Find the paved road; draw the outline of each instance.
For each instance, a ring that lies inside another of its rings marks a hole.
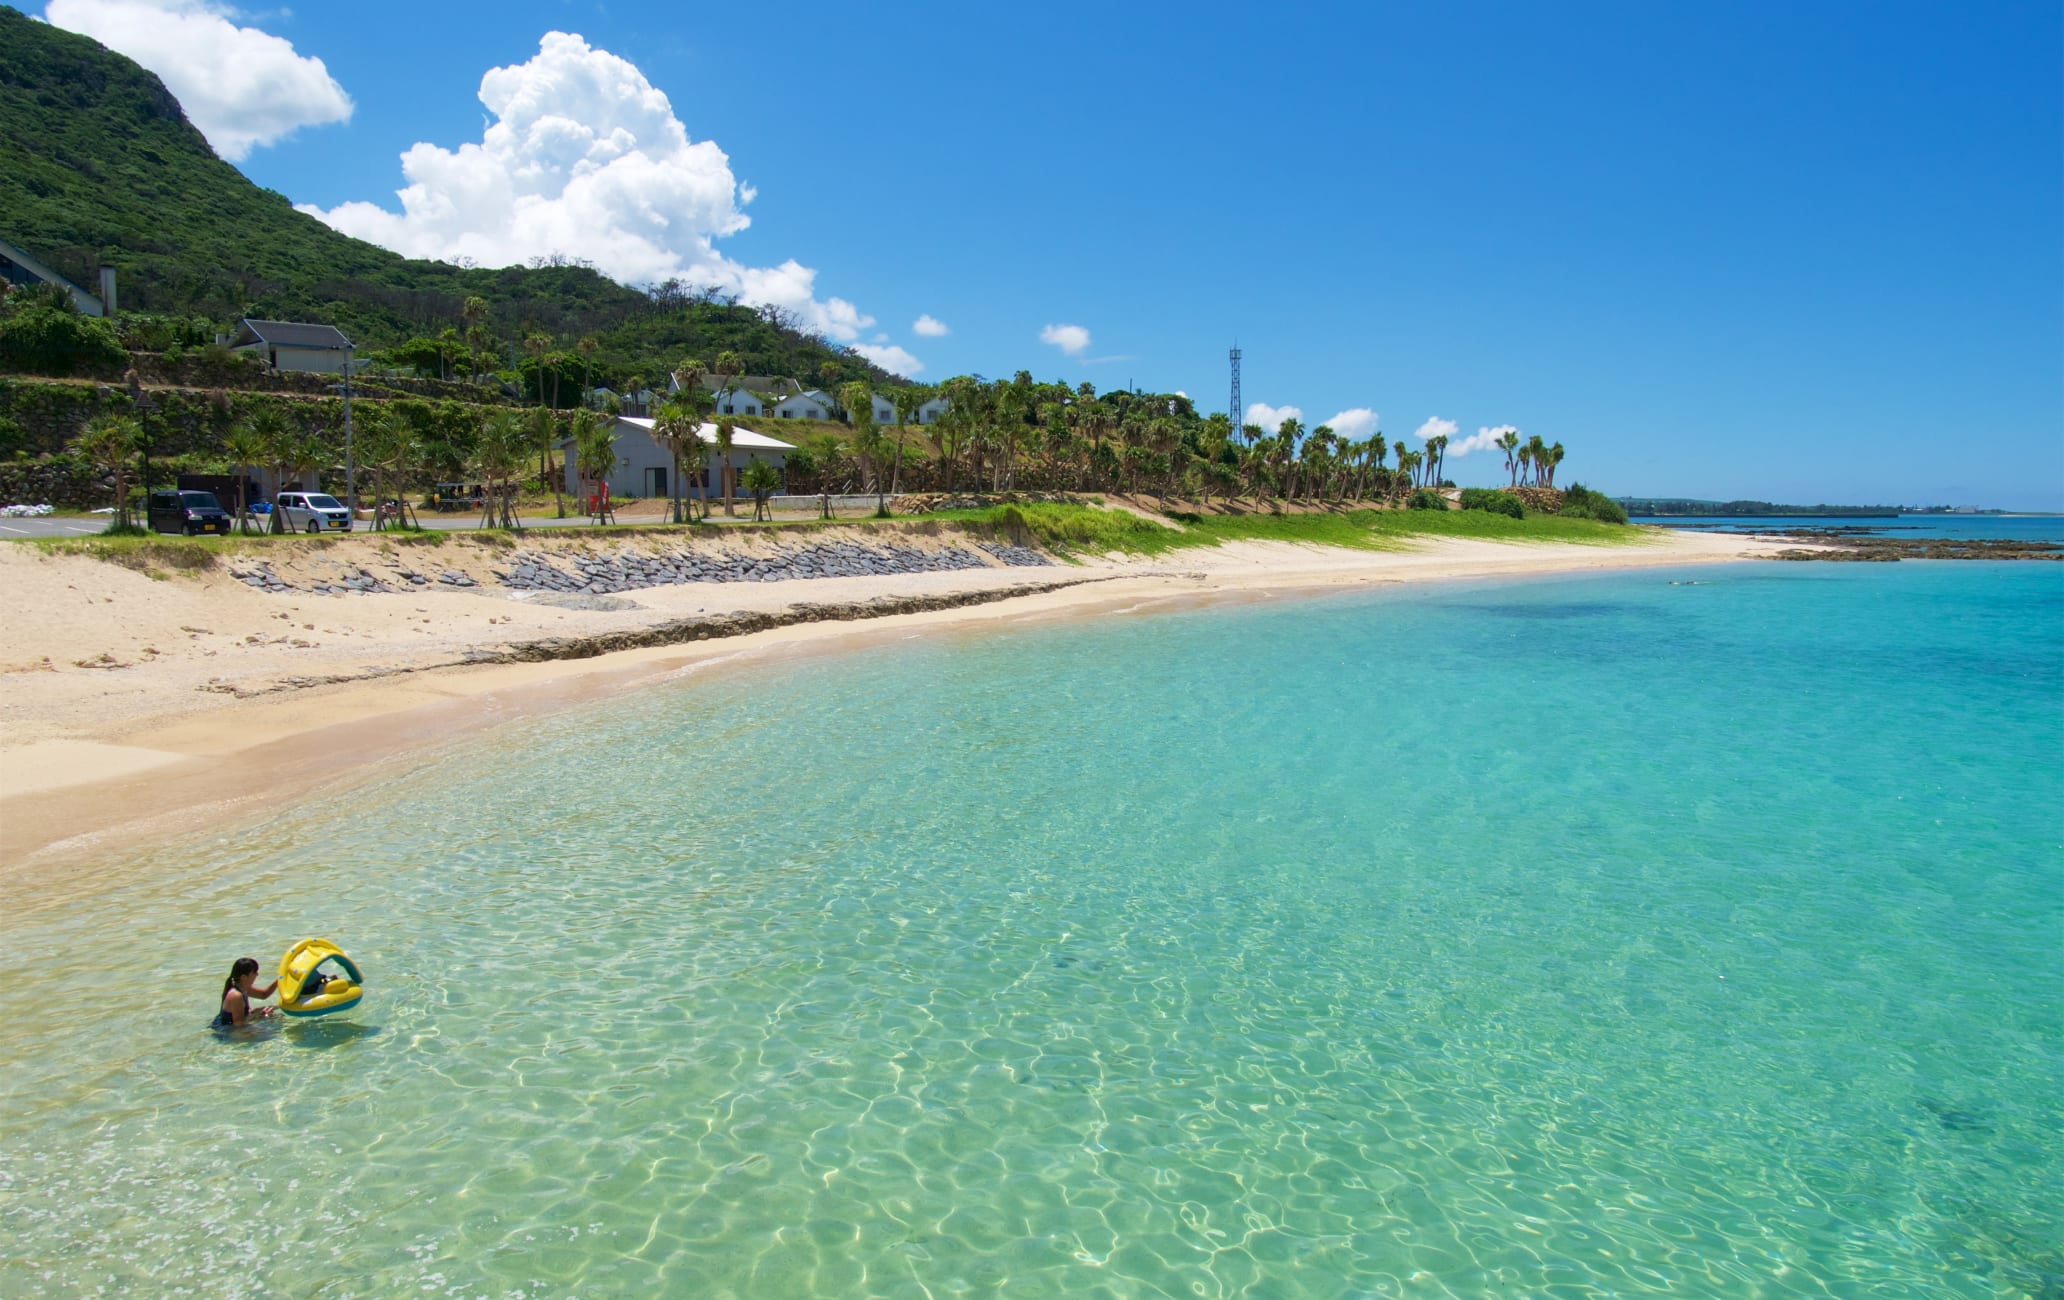
[[[107,527],[105,518],[76,518],[47,517],[43,518],[0,518],[0,540],[21,540],[29,538],[62,537],[98,533]]]
[[[72,517],[0,518],[0,540],[20,540],[97,534],[107,527],[106,516],[88,518]],[[477,516],[470,513],[455,515],[434,515],[425,513],[420,520],[426,528],[441,530],[462,530],[476,527]],[[525,527],[587,526],[590,520],[581,516],[558,519],[548,516],[526,516]],[[361,521],[356,528],[361,533],[371,532],[371,524]]]

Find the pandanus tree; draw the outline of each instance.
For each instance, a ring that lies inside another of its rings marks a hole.
[[[522,528],[515,498],[515,483],[527,461],[530,438],[523,421],[512,411],[496,411],[483,421],[469,461],[470,467],[487,489],[479,527]]]
[[[1564,456],[1564,449],[1562,444],[1558,441],[1547,448],[1545,454],[1545,486],[1553,489],[1556,470]]]
[[[781,485],[781,474],[772,465],[755,458],[744,468],[742,476],[743,485],[754,501],[754,521],[771,521],[770,496]]]
[[[131,416],[104,413],[89,420],[71,442],[73,452],[113,479],[115,503],[109,531],[128,531],[131,527],[127,494],[129,460],[141,443],[142,433],[139,423]]]

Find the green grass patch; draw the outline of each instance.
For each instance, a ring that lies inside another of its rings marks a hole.
[[[1173,529],[1127,512],[1064,504],[1036,503],[940,512],[923,518],[961,522],[1036,543],[1062,556],[1116,552],[1135,555],[1158,555],[1185,548],[1249,540],[1294,542],[1366,550],[1400,550],[1423,538],[1455,537],[1512,542],[1558,542],[1597,545],[1639,544],[1648,539],[1641,530],[1558,516],[1533,516],[1521,520],[1483,511],[1375,510],[1275,514],[1268,512],[1228,515],[1172,514]]]

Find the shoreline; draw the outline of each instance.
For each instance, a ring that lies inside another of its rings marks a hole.
[[[1771,557],[1780,547],[1741,537],[1673,533],[1621,547],[1441,540],[1400,551],[1356,551],[1283,542],[1233,543],[1155,563],[1108,558],[1068,567],[786,582],[697,590],[692,586],[643,590],[634,609],[583,628],[561,608],[525,608],[527,640],[514,635],[508,602],[471,600],[468,624],[423,662],[399,662],[395,627],[374,630],[354,673],[291,676],[247,693],[222,689],[219,675],[195,684],[195,663],[156,653],[118,667],[137,684],[138,717],[122,717],[77,679],[113,676],[82,656],[75,671],[60,672],[6,644],[0,689],[17,740],[0,751],[0,887],[36,886],[35,912],[149,871],[148,850],[209,828],[231,830],[287,803],[356,787],[506,722],[549,715],[666,676],[712,667],[739,668],[794,654],[826,653],[950,629],[1006,630],[1011,625],[1370,589],[1386,585],[1723,563]],[[322,607],[239,590],[225,593],[248,619],[289,620],[313,612],[340,627],[373,610],[356,597]],[[250,680],[259,683],[286,653],[247,632]],[[78,560],[151,587],[167,586],[93,560]],[[180,624],[196,644],[215,636],[204,628]],[[219,607],[195,616],[224,621]]]

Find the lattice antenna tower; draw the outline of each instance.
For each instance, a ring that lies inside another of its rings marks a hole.
[[[1230,373],[1231,381],[1229,413],[1232,433],[1235,437],[1239,435],[1242,425],[1241,384],[1241,351],[1237,344],[1229,352]]]

